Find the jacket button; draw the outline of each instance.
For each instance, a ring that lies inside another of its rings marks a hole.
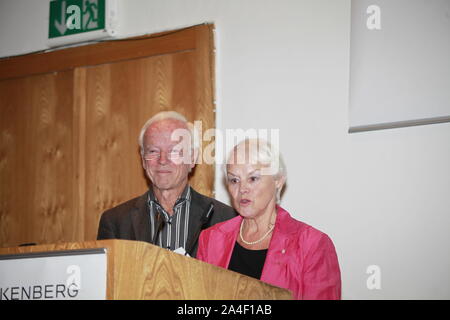
[[[286,250],[284,249],[282,249],[281,252],[283,254],[285,254]]]

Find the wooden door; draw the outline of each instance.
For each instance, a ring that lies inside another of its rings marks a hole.
[[[71,182],[74,177],[74,158],[76,151],[73,139],[74,127],[72,112],[73,106],[73,71],[57,72],[4,81],[0,81],[1,112],[0,123],[1,132],[0,141],[0,244],[14,244],[28,242],[53,242],[63,239],[73,240],[79,239],[80,230],[73,227],[79,220],[74,193],[74,186]]]
[[[139,156],[138,134],[145,121],[155,113],[164,110],[175,110],[185,115],[189,121],[201,120],[203,130],[214,127],[213,92],[213,66],[212,25],[204,25],[158,35],[103,43],[0,61],[0,237],[0,246],[9,246],[27,242],[46,243],[95,240],[100,215],[105,210],[145,192],[148,187]],[[212,196],[213,192],[214,168],[208,164],[198,165],[190,181],[194,188],[204,194]]]

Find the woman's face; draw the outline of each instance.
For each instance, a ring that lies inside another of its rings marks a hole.
[[[245,218],[256,218],[263,215],[266,212],[272,212],[276,204],[276,195],[277,189],[282,187],[282,178],[276,178],[272,175],[262,175],[261,170],[264,166],[257,164],[229,164],[227,167],[227,187],[232,199],[233,207]]]

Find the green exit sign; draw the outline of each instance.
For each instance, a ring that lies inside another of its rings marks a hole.
[[[106,26],[105,15],[106,9],[105,4],[105,0],[55,0],[50,2],[49,23],[49,39],[54,39],[78,34],[87,33],[99,30],[104,30]]]

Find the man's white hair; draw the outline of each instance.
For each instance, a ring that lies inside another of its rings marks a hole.
[[[156,114],[149,119],[147,121],[143,126],[140,132],[139,136],[138,141],[140,147],[141,157],[144,153],[144,137],[145,133],[150,126],[154,123],[164,120],[171,119],[178,120],[185,123],[190,133],[191,139],[191,147],[196,155],[200,145],[199,134],[195,128],[192,123],[188,122],[186,118],[181,114],[177,112],[173,111],[163,111]]]

